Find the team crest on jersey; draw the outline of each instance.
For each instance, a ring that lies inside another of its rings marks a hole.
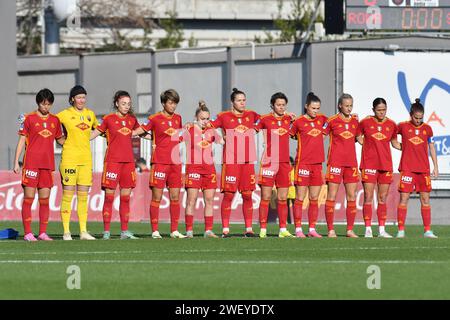
[[[423,135],[426,135],[426,130],[423,130]]]
[[[45,138],[47,138],[51,136],[52,134],[49,130],[45,129],[41,131],[38,134]]]
[[[311,136],[316,137],[322,133],[321,130],[320,130],[316,128],[315,128],[311,130],[307,133],[307,134]]]
[[[55,128],[55,127],[54,123],[51,123],[51,128]]]
[[[39,127],[40,125],[41,124],[37,123],[36,122],[35,127]]]
[[[372,134],[372,137],[375,138],[375,139],[380,141],[385,139],[387,138],[383,133],[379,132]]]
[[[349,139],[353,137],[353,134],[352,133],[348,131],[343,131],[345,132],[340,133],[340,136],[344,138],[345,139]]]
[[[87,119],[90,123],[91,119],[91,118],[88,114]]]
[[[165,131],[163,132],[170,136],[172,136],[176,134],[177,132],[177,130],[171,127]]]
[[[244,125],[241,125],[237,126],[234,130],[240,133],[245,133],[248,129],[248,127]]]
[[[197,144],[198,146],[202,148],[206,148],[210,146],[211,144],[211,143],[205,140],[202,140],[198,143]]]
[[[125,136],[130,134],[131,132],[131,130],[130,129],[126,127],[123,127],[119,130],[117,131]]]
[[[415,145],[418,145],[423,143],[424,142],[420,137],[416,136],[417,137],[413,137],[408,140]]]
[[[287,130],[284,128],[280,127],[280,128],[273,130],[274,133],[280,136],[282,136],[286,134],[287,132],[288,134],[288,130]]]
[[[81,122],[83,123],[79,123],[79,124],[75,126],[84,131],[85,130],[90,128],[89,125],[85,124],[87,123]]]

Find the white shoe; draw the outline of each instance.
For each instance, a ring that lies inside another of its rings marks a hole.
[[[385,231],[381,232],[380,232],[378,236],[380,238],[393,238],[390,234]]]
[[[155,239],[162,239],[162,237],[159,232],[160,231],[156,231],[152,232],[152,238]]]
[[[189,238],[193,238],[194,237],[193,232],[194,231],[187,231],[186,233],[186,237]]]
[[[439,238],[430,230],[424,233],[424,238]]]
[[[373,229],[370,228],[366,229],[365,234],[365,238],[373,238],[373,235],[372,230]]]
[[[68,241],[73,240],[71,236],[71,234],[69,231],[68,233],[64,233],[63,236],[63,240],[64,240]]]
[[[399,230],[396,236],[396,238],[405,238],[405,231],[403,230]]]
[[[96,240],[96,238],[91,235],[87,232],[81,232],[80,236],[80,240]]]
[[[186,236],[180,233],[177,230],[175,231],[171,233],[170,232],[170,237],[173,238],[186,238]]]

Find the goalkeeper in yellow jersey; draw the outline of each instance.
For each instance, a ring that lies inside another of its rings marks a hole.
[[[76,191],[77,197],[77,211],[80,229],[80,240],[95,240],[95,238],[87,232],[87,216],[88,206],[87,201],[89,189],[92,184],[92,157],[90,147],[90,132],[97,127],[98,122],[94,112],[86,107],[86,99],[87,91],[81,86],[77,85],[71,89],[69,97],[69,102],[71,106],[60,112],[57,115],[63,127],[66,139],[62,149],[62,156],[60,167],[61,180],[63,187],[63,193],[61,205],[61,217],[64,229],[63,240],[72,240],[69,226],[71,214],[71,205],[73,197]]]

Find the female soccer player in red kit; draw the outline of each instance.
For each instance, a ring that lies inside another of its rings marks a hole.
[[[290,185],[290,174],[291,168],[289,156],[289,131],[291,123],[291,116],[286,114],[286,108],[288,100],[285,94],[278,92],[272,95],[270,102],[272,112],[261,117],[256,126],[257,131],[263,130],[265,145],[266,147],[261,160],[260,174],[258,183],[261,187],[261,198],[259,210],[259,217],[261,230],[259,236],[264,239],[267,235],[267,220],[270,201],[273,187],[277,188],[279,223],[279,237],[283,238],[288,237],[294,237],[286,228],[288,212],[287,199],[288,189]]]
[[[120,189],[120,201],[119,212],[121,224],[121,230],[120,239],[138,239],[128,229],[128,225],[130,210],[130,195],[132,190],[136,185],[136,175],[132,145],[132,131],[138,128],[139,124],[133,113],[131,102],[131,98],[128,92],[124,91],[117,91],[114,96],[113,101],[113,106],[115,112],[104,116],[101,124],[91,134],[91,140],[101,134],[105,134],[107,139],[108,146],[106,151],[102,179],[102,187],[105,191],[104,203],[102,212],[104,225],[103,239],[107,240],[111,237],[110,229],[115,191],[118,184]]]
[[[339,113],[329,118],[325,124],[324,128],[326,134],[330,135],[330,142],[328,154],[326,178],[328,189],[325,212],[328,230],[328,237],[337,237],[333,226],[335,203],[335,199],[341,182],[343,182],[345,187],[347,203],[346,211],[347,225],[347,237],[355,238],[359,237],[353,231],[354,222],[356,214],[356,190],[359,177],[355,146],[357,132],[359,124],[357,116],[351,114],[353,106],[353,99],[351,95],[345,93],[340,96],[338,103]]]
[[[243,212],[245,223],[245,237],[254,237],[255,235],[252,229],[252,222],[253,208],[252,193],[255,188],[256,182],[254,164],[256,160],[255,139],[255,125],[260,117],[256,112],[246,109],[246,97],[245,93],[234,88],[231,95],[232,109],[219,114],[216,119],[210,122],[209,126],[222,129],[226,141],[223,152],[221,182],[221,189],[224,194],[221,206],[221,210],[223,233],[222,237],[229,237],[229,223],[231,212],[232,201],[237,190],[239,190],[243,199]]]
[[[314,237],[321,238],[321,236],[315,229],[318,216],[318,197],[323,183],[322,164],[325,160],[323,138],[324,129],[323,128],[327,120],[327,117],[319,113],[321,102],[319,98],[311,92],[307,95],[305,107],[305,114],[297,119],[293,124],[290,133],[293,138],[297,139],[298,143],[297,152],[295,163],[295,173],[296,199],[294,203],[294,220],[296,231],[296,237],[305,238],[302,228],[302,208],[304,199],[309,190],[309,205],[308,212],[309,228],[308,237]]]
[[[438,177],[438,166],[436,152],[434,145],[432,128],[427,124],[423,123],[424,107],[417,98],[410,108],[410,121],[400,123],[398,126],[398,133],[402,138],[402,153],[399,168],[401,174],[399,186],[400,200],[397,211],[398,215],[398,230],[397,238],[405,238],[405,223],[407,212],[407,206],[410,195],[414,190],[420,194],[421,207],[421,211],[424,227],[424,238],[438,238],[431,230],[431,209],[430,205],[431,177],[435,178]],[[433,162],[433,170],[430,178],[430,167],[428,155],[429,153]]]
[[[161,93],[160,99],[163,109],[162,111],[149,116],[147,122],[137,129],[133,131],[133,135],[141,135],[145,133],[151,133],[154,145],[151,160],[150,180],[149,185],[152,190],[152,198],[150,208],[150,213],[152,229],[152,237],[156,239],[161,238],[158,228],[160,202],[162,198],[164,187],[167,186],[169,190],[171,227],[170,228],[170,237],[175,238],[186,238],[177,230],[180,213],[179,195],[182,184],[182,166],[180,158],[180,147],[179,145],[182,140],[180,136],[182,125],[182,119],[180,115],[174,112],[180,100],[178,93],[172,88]]]
[[[204,238],[218,238],[213,231],[213,202],[216,189],[218,185],[213,157],[212,146],[214,142],[224,144],[223,139],[218,135],[214,129],[207,128],[207,124],[210,119],[210,113],[204,101],[200,101],[195,114],[196,121],[188,126],[183,139],[187,147],[186,173],[185,186],[187,193],[187,199],[185,215],[186,231],[186,235],[189,239],[193,237],[194,210],[200,188],[202,190],[205,208],[204,211],[205,227]]]
[[[14,171],[16,174],[20,173],[19,158],[25,146],[25,152],[23,160],[22,177],[22,185],[24,189],[24,197],[22,207],[22,219],[24,227],[24,241],[38,241],[32,233],[31,224],[31,207],[35,197],[36,189],[38,189],[39,203],[39,218],[40,222],[38,240],[50,241],[54,240],[48,236],[46,232],[49,216],[49,201],[50,191],[53,186],[54,156],[54,140],[62,145],[65,140],[61,128],[61,124],[58,118],[49,112],[54,102],[54,94],[48,89],[41,89],[36,96],[37,110],[20,118],[21,122],[19,132],[20,137],[17,144],[14,162]]]
[[[362,146],[360,169],[362,176],[362,181],[364,189],[364,198],[363,215],[366,229],[365,233],[365,237],[373,237],[371,225],[372,219],[372,206],[375,187],[377,187],[377,197],[378,203],[377,212],[379,227],[379,237],[386,238],[393,238],[390,234],[386,232],[385,228],[386,216],[387,213],[386,200],[393,173],[392,157],[390,147],[390,143],[394,148],[401,149],[397,138],[397,127],[395,122],[386,117],[387,104],[384,98],[376,98],[373,102],[373,116],[368,116],[361,121],[359,127],[357,140]]]

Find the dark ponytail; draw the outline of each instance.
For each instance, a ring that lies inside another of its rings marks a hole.
[[[230,98],[231,98],[231,102],[234,102],[236,96],[240,94],[244,95],[245,96],[246,96],[244,92],[237,89],[238,88],[233,88],[232,91]]]
[[[420,103],[420,99],[418,98],[417,98],[415,99],[415,103],[411,104],[410,112],[410,116],[414,116],[412,115],[417,112],[424,113],[424,106]]]
[[[281,99],[285,100],[286,104],[288,103],[288,99],[286,95],[285,94],[281,92],[277,92],[271,96],[270,103],[272,109],[277,99]]]
[[[375,99],[374,98],[372,105],[373,105],[373,109],[375,109],[379,104],[383,104],[387,106],[387,103],[385,99],[380,97],[379,97]]]
[[[130,94],[126,91],[122,90],[120,90],[116,92],[113,98],[113,109],[117,111],[118,111],[118,106],[116,105],[120,99],[120,98],[125,97],[131,98]],[[133,108],[131,106],[127,114],[134,114]]]
[[[306,107],[310,105],[311,103],[316,102],[321,103],[321,102],[320,98],[313,93],[314,92],[310,92],[307,94],[306,101],[305,105],[306,104],[304,112],[306,113]]]

